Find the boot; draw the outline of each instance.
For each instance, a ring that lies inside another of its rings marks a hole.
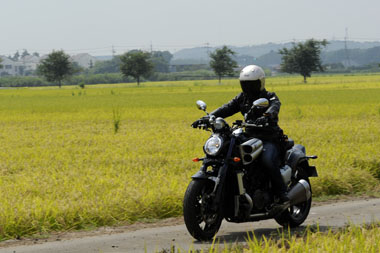
[[[286,191],[285,192],[281,192],[278,197],[279,197],[279,202],[277,203],[282,204],[290,204],[290,199]]]
[[[290,199],[286,191],[285,191],[278,193],[278,202],[274,205],[283,210],[285,210],[290,207]]]

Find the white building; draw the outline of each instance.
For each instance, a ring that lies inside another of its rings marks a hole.
[[[4,67],[0,68],[0,76],[11,75],[11,76],[20,75],[20,73],[22,73],[24,68],[23,67],[22,63],[14,61],[4,56],[0,56],[0,57],[2,60],[2,62],[0,64]]]
[[[91,54],[86,53],[83,53],[79,54],[71,56],[71,60],[74,62],[78,63],[78,65],[84,68],[89,68],[95,65],[96,62],[99,61],[96,57],[89,55]]]
[[[22,58],[18,61],[21,62],[25,67],[25,71],[34,71],[36,70],[39,63],[41,59],[40,57],[33,55],[29,55]]]
[[[1,65],[3,65],[3,68],[0,68],[0,76],[4,76],[8,75],[13,76],[20,76],[25,75],[36,70],[38,65],[42,59],[46,59],[47,55],[40,57],[33,55],[29,55],[24,57],[17,61],[12,60],[5,56],[0,56],[2,60]],[[86,53],[82,53],[80,54],[74,55],[70,57],[71,61],[76,63],[80,66],[84,68],[89,68],[95,65],[96,62],[99,61],[97,58],[90,55]]]

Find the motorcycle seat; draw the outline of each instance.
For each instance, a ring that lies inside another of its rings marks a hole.
[[[294,145],[294,140],[293,140],[290,138],[288,138],[286,142],[285,140],[285,146],[286,150],[287,150],[291,149]]]

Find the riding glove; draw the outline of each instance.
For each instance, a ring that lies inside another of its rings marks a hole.
[[[210,117],[209,116],[205,116],[201,118],[192,123],[191,127],[196,128],[201,127],[201,125],[209,125],[209,119]]]

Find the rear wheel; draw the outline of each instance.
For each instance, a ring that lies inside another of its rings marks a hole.
[[[218,231],[221,225],[223,218],[220,211],[220,207],[218,210],[212,210],[211,205],[212,200],[209,194],[212,192],[214,184],[212,181],[206,180],[193,180],[189,185],[185,193],[183,206],[184,218],[186,226],[189,232],[195,239],[200,240],[211,240]]]
[[[306,219],[309,213],[311,206],[312,201],[312,197],[310,197],[307,201],[291,206],[278,216],[275,219],[277,223],[284,227],[296,227],[302,224]],[[305,179],[309,184],[310,185],[309,179],[305,177],[304,181]],[[295,184],[299,181],[297,179],[297,181],[293,183]],[[311,190],[311,185],[310,188]]]

